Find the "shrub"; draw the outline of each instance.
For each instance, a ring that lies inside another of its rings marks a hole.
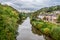
[[[50,31],[50,29],[48,28],[44,28],[44,33],[48,35],[49,35]]]

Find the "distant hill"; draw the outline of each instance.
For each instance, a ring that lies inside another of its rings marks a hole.
[[[60,9],[60,5],[55,6],[47,7],[41,8],[41,9],[36,11],[35,13],[45,12],[46,13],[55,11],[59,11]]]
[[[41,9],[36,11],[31,14],[34,16],[36,16],[42,13],[43,14],[48,13],[52,13],[54,11],[60,11],[60,5],[56,5],[56,6],[47,7],[41,8]]]

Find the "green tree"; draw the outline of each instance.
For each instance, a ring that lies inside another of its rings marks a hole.
[[[60,14],[57,19],[57,22],[60,23]]]

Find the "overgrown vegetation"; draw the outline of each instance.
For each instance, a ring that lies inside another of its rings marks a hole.
[[[18,12],[13,8],[9,6],[5,5],[4,6],[0,4],[0,40],[16,40],[17,28],[17,24],[18,26],[17,22],[19,18],[18,17],[18,13],[20,12]]]
[[[36,19],[32,19],[31,22],[32,26],[39,30],[41,32],[43,32],[41,33],[51,37],[52,38],[56,40],[60,40],[60,25],[54,24],[49,22],[45,22],[40,19],[41,20]]]

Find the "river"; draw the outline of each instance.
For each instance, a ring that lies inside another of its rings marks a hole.
[[[27,18],[21,25],[20,24],[18,29],[19,35],[17,36],[17,40],[45,40],[43,36],[42,35],[40,36],[36,34],[32,33],[31,29],[32,31],[32,25],[30,23],[30,18],[28,16]]]

